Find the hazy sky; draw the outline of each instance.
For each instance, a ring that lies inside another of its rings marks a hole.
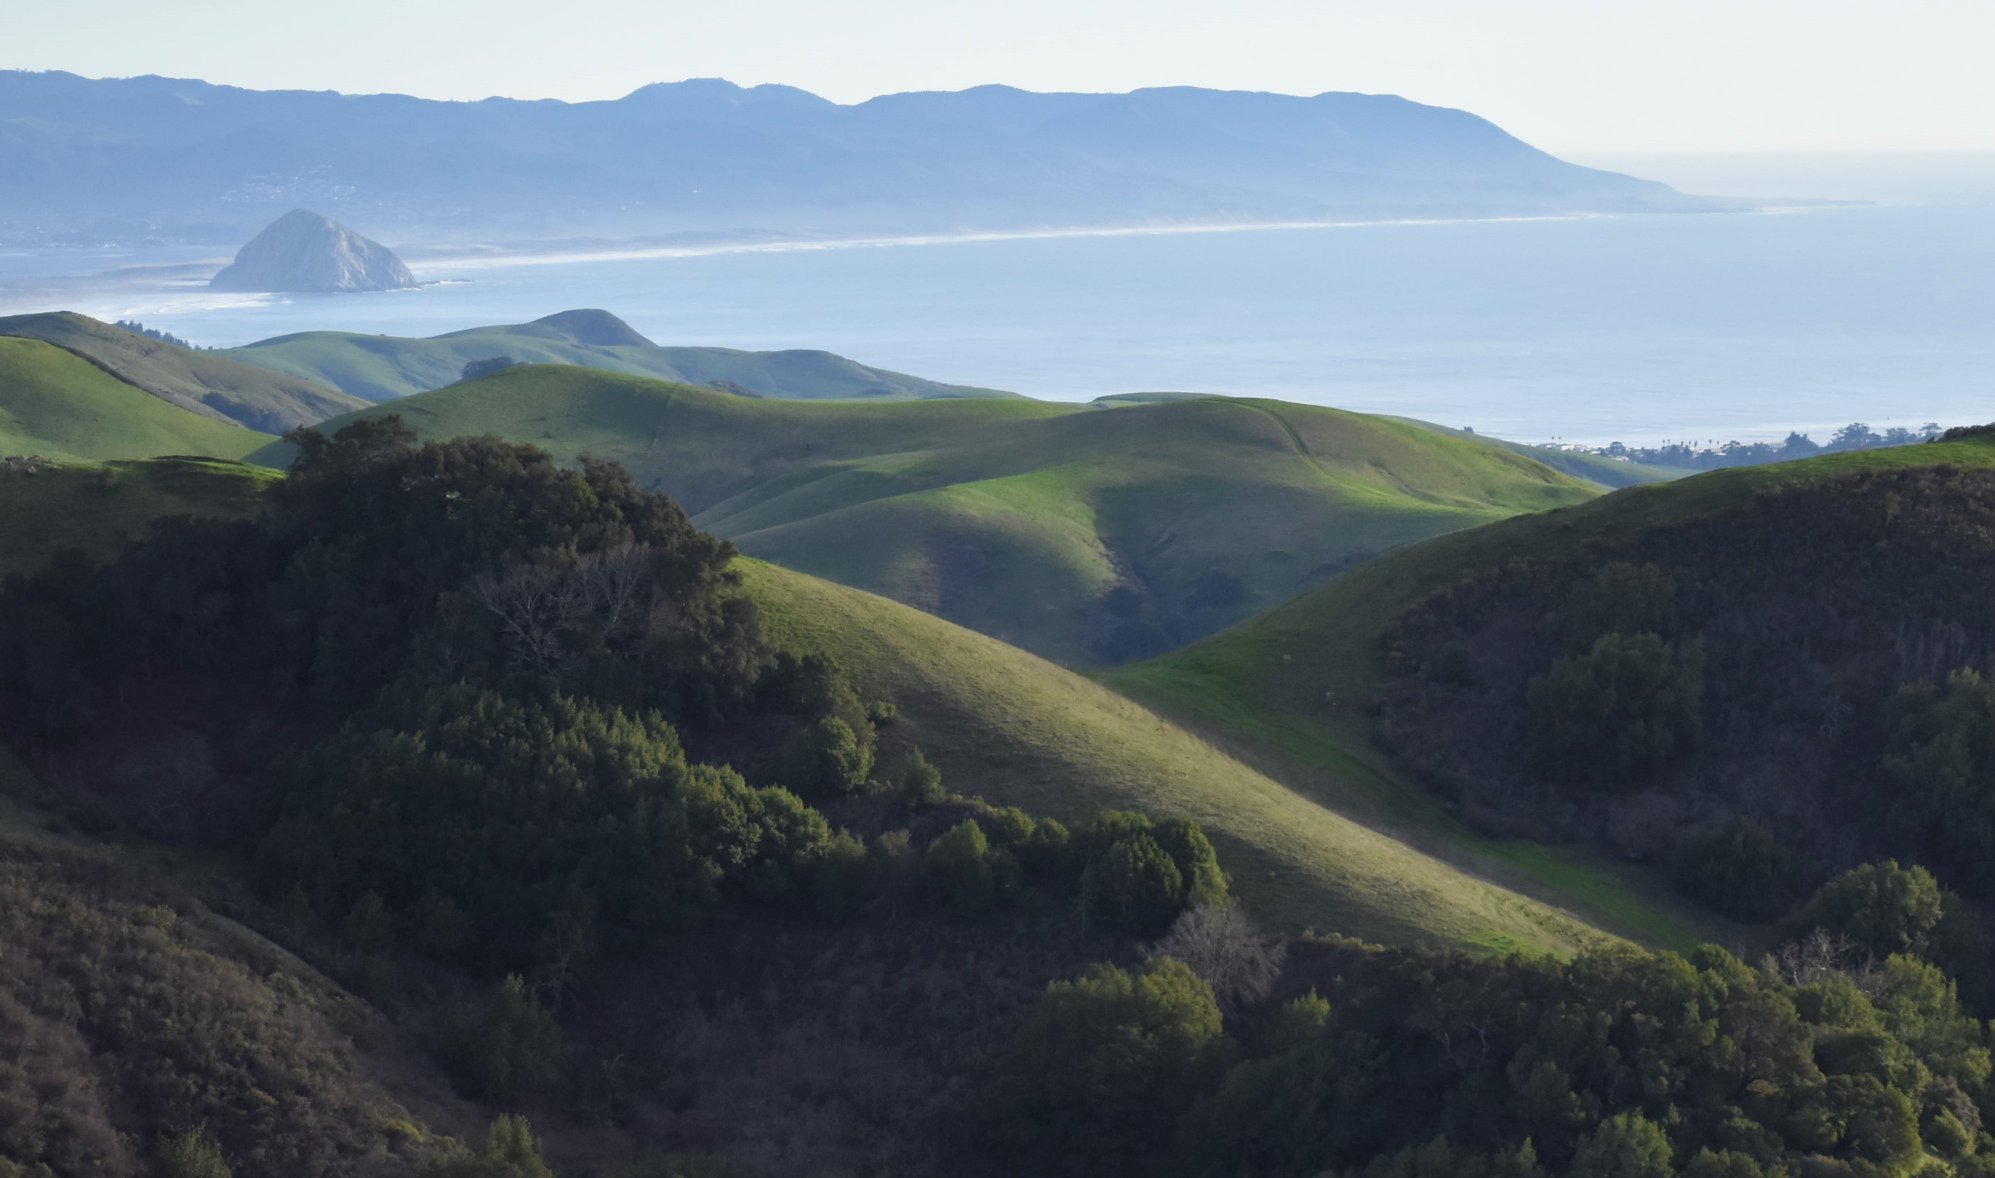
[[[1538,145],[1557,151],[1995,149],[1995,0],[1234,0],[1028,0],[967,4],[935,0],[263,0],[0,0],[0,68],[63,69],[98,77],[158,72],[254,87],[394,91],[448,99],[504,95],[578,100],[616,97],[645,83],[700,76],[793,84],[847,103],[881,93],[1002,82],[1032,89],[1115,90],[1172,83],[1310,94],[1326,90],[1381,91],[1478,112]]]

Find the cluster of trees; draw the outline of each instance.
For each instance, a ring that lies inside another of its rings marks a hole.
[[[1593,839],[1672,868],[1684,889],[1741,920],[1777,920],[1836,868],[1888,855],[1921,864],[1976,905],[1995,901],[1987,850],[1995,837],[1995,690],[1979,671],[1995,653],[1995,602],[1984,589],[1995,570],[1995,473],[1944,466],[1863,473],[1765,490],[1717,511],[1589,542],[1557,555],[1494,566],[1412,608],[1386,635],[1387,678],[1376,700],[1375,731],[1394,755],[1481,825],[1519,836]]]
[[[1013,1172],[1232,1176],[1345,1175],[1351,1178],[1765,1178],[1962,1176],[1995,1173],[1995,1141],[1982,1128],[1994,1108],[1988,1027],[1963,1012],[1951,981],[1917,953],[1928,945],[1936,893],[1913,873],[1884,864],[1837,880],[1810,905],[1818,953],[1805,941],[1754,968],[1715,946],[1684,956],[1617,949],[1594,951],[1571,962],[1474,956],[1424,949],[1382,950],[1339,941],[1296,945],[1280,996],[1227,1011],[1198,972],[1167,956],[1134,970],[1105,965],[1049,989],[1020,1031],[987,1107],[990,1144]]]
[[[1744,443],[1734,440],[1718,445],[1699,446],[1684,441],[1652,447],[1632,447],[1616,442],[1593,452],[1638,463],[1701,470],[1764,464],[1810,457],[1822,454],[1911,444],[1939,439],[1943,432],[1937,423],[1927,423],[1916,430],[1895,426],[1880,432],[1862,422],[1853,422],[1835,431],[1827,443],[1817,443],[1807,434],[1792,431],[1781,443]]]
[[[118,320],[114,325],[122,330],[187,349],[194,349],[195,345],[185,339],[164,330],[151,328],[136,320]]]
[[[1035,821],[1019,810],[984,807],[983,818],[969,817],[931,841],[923,857],[923,869],[931,883],[931,895],[962,912],[981,913],[1015,896],[1024,882],[1041,883],[1062,894],[1079,896],[1085,919],[1098,928],[1119,935],[1145,938],[1160,935],[1188,908],[1220,904],[1228,898],[1227,884],[1213,847],[1195,820],[1173,818],[1157,822],[1139,813],[1105,811],[1075,836],[1054,819]]]

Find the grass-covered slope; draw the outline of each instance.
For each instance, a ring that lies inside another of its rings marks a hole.
[[[194,350],[150,338],[75,313],[58,312],[0,318],[0,335],[39,339],[76,354],[120,379],[170,403],[213,420],[232,422],[266,433],[279,434],[295,426],[313,423],[363,407],[362,400],[308,379],[238,362],[219,353]]]
[[[899,400],[1012,395],[997,391],[942,383],[867,366],[832,353],[810,350],[757,352],[705,347],[660,347],[605,311],[575,309],[523,324],[473,328],[426,339],[322,331],[286,335],[226,351],[222,355],[293,377],[328,385],[369,401],[384,401],[456,383],[467,362],[503,357],[529,364],[567,364],[725,388],[765,397],[804,399],[855,398]]]
[[[140,536],[152,520],[175,515],[243,517],[260,509],[262,492],[277,475],[266,469],[233,462],[188,458],[116,461],[98,465],[67,464],[24,472],[0,473],[0,577],[32,571],[58,548],[75,548],[95,558],[111,557],[126,540]]]
[[[1314,927],[1388,942],[1427,941],[1564,953],[1600,937],[1597,931],[1564,912],[1485,881],[1339,816],[1247,766],[1135,703],[1033,655],[884,599],[760,562],[744,561],[738,566],[770,632],[783,644],[830,653],[868,691],[894,700],[901,734],[919,743],[953,789],[1072,821],[1108,807],[1195,817],[1213,840],[1239,894],[1262,916],[1291,927]]]
[[[1521,512],[1585,500],[1596,489],[1503,448],[1385,419],[1277,402],[1200,398],[1114,409],[990,399],[864,404],[760,400],[578,368],[532,365],[375,409],[401,414],[427,437],[491,433],[544,446],[563,459],[589,453],[621,462],[748,553],[888,596],[1071,665],[1115,661],[1170,648],[1293,595],[1342,569],[1406,542]]]
[[[0,336],[0,455],[41,455],[48,458],[98,461],[180,453],[238,459],[272,442],[270,435],[188,411],[113,376],[87,360],[56,345],[32,339]]]

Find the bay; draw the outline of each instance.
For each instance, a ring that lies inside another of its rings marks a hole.
[[[1743,214],[1457,222],[956,240],[830,248],[758,248],[583,257],[410,257],[423,289],[361,296],[213,296],[202,287],[199,252],[123,250],[93,273],[91,251],[0,255],[0,310],[70,308],[105,318],[136,318],[204,345],[231,345],[313,328],[422,336],[582,307],[607,308],[659,343],[830,350],[885,368],[1060,400],[1162,390],[1265,396],[1410,416],[1526,441],[1612,442],[1756,440],[1863,420],[1877,427],[1995,420],[1995,205],[1849,207]]]

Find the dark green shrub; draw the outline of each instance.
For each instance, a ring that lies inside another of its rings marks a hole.
[[[1764,923],[1781,917],[1792,903],[1796,868],[1792,851],[1762,825],[1743,818],[1735,818],[1708,835],[1688,842],[1678,854],[1674,875],[1679,889],[1729,917],[1752,923]]]
[[[560,1079],[567,1051],[565,1037],[554,1018],[527,989],[520,974],[507,976],[488,997],[480,1015],[448,1036],[442,1056],[453,1079],[465,1094],[485,1102],[504,1105],[551,1090]]]
[[[1209,989],[1181,963],[1161,958],[1139,974],[1099,965],[1075,982],[1054,982],[1033,1009],[1015,1039],[998,1084],[998,1098],[1008,1133],[1002,1145],[1015,1172],[1066,1175],[1165,1172],[1175,1122],[1220,1062],[1213,1050],[1220,1040],[1221,1015]]]
[[[1530,758],[1537,770],[1555,778],[1597,786],[1625,788],[1694,746],[1701,735],[1702,648],[1695,644],[1678,651],[1653,634],[1608,634],[1598,639],[1586,653],[1559,661],[1527,685],[1525,722]]]
[[[169,1137],[161,1142],[155,1153],[155,1173],[161,1178],[233,1178],[233,1168],[212,1134],[204,1127],[197,1127]]]
[[[1183,907],[1184,878],[1172,858],[1147,831],[1125,835],[1111,843],[1083,872],[1082,901],[1090,921],[1106,929],[1142,938],[1160,934]]]
[[[1901,868],[1894,859],[1853,868],[1825,884],[1803,909],[1798,922],[1802,931],[1820,929],[1848,939],[1855,947],[1879,958],[1900,953],[1923,954],[1945,911],[1944,896],[1935,878],[1922,867]]]
[[[930,844],[923,858],[925,885],[936,900],[963,915],[974,915],[986,911],[993,902],[996,886],[988,841],[975,819],[967,819],[937,838]]]
[[[556,1178],[555,1174],[542,1157],[526,1117],[503,1114],[493,1122],[484,1145],[476,1154],[430,1164],[421,1171],[421,1178]]]

